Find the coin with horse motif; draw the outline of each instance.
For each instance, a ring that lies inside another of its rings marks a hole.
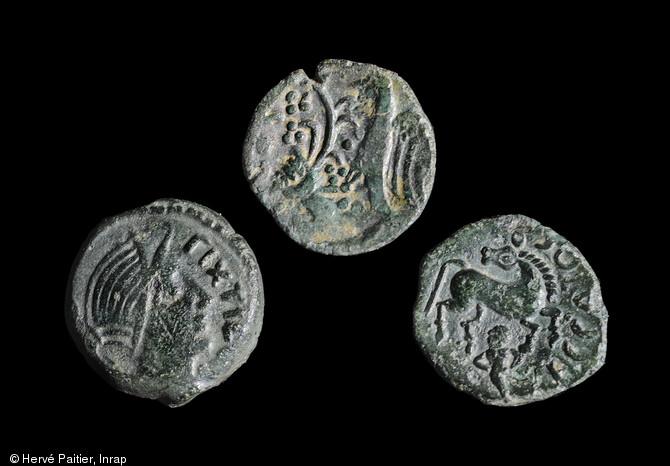
[[[72,272],[67,313],[72,335],[87,358],[107,380],[123,392],[142,397],[159,400],[170,406],[181,406],[199,394],[221,383],[246,361],[256,344],[262,326],[263,296],[261,276],[254,254],[245,241],[221,215],[203,206],[188,201],[165,199],[105,220],[96,228],[82,248]]]
[[[395,73],[373,65],[341,60],[325,60],[318,66],[315,79],[310,79],[303,70],[295,71],[270,91],[258,105],[247,133],[244,149],[244,170],[252,189],[280,226],[292,239],[308,249],[331,255],[350,255],[363,253],[385,246],[403,233],[421,214],[431,192],[435,173],[435,141],[432,127],[409,85]]]
[[[466,226],[427,254],[421,266],[420,290],[414,311],[414,330],[417,341],[438,372],[454,386],[487,404],[502,406],[522,405],[551,397],[582,382],[593,374],[605,363],[608,315],[602,299],[600,284],[594,272],[578,249],[558,234],[534,220],[520,215],[509,215],[482,220]]]

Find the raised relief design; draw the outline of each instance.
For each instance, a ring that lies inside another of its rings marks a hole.
[[[318,80],[309,79],[301,72],[294,73],[272,94],[272,100],[258,106],[263,115],[250,128],[245,153],[247,175],[254,189],[279,222],[286,227],[295,225],[294,237],[304,235],[306,244],[329,244],[328,250],[337,251],[337,243],[357,238],[375,238],[369,233],[392,216],[414,217],[413,211],[422,210],[431,188],[434,170],[434,148],[432,129],[407,85],[395,74],[371,65],[335,60],[320,64]],[[302,222],[312,225],[299,232]],[[409,223],[395,222],[404,229]]]
[[[422,315],[428,317],[426,331],[432,330],[437,348],[459,353],[458,360],[472,381],[484,377],[492,388],[480,396],[505,403],[519,404],[526,397],[531,399],[541,393],[563,390],[577,383],[602,362],[599,353],[602,349],[604,336],[601,321],[594,307],[601,304],[588,302],[596,291],[592,273],[568,244],[524,227],[511,231],[501,245],[500,237],[477,250],[442,259]]]
[[[287,197],[318,195],[332,201],[339,211],[356,210],[362,212],[371,210],[370,190],[381,189],[386,206],[395,212],[408,205],[415,207],[418,195],[410,178],[414,153],[420,147],[422,138],[420,117],[415,111],[404,111],[398,115],[390,80],[381,76],[374,76],[353,82],[333,104],[319,91],[317,83],[307,84],[301,89],[289,90],[286,94],[285,123],[286,131],[280,139],[287,147],[287,153],[277,173]],[[379,118],[391,121],[389,141],[373,141],[383,173],[378,186],[370,187],[365,174],[369,161],[364,160],[369,134]]]
[[[129,232],[129,239],[111,249],[97,265],[88,282],[86,294],[86,313],[89,324],[99,336],[97,355],[130,374],[136,372],[138,364],[151,365],[156,372],[160,372],[157,361],[149,362],[143,355],[146,345],[167,347],[175,343],[177,339],[185,340],[197,334],[212,298],[211,292],[196,279],[176,265],[173,256],[181,252],[173,249],[173,232],[168,230],[154,249],[140,245],[133,232]],[[213,257],[210,249],[199,262],[202,268]],[[193,247],[188,244],[183,249],[192,251]],[[156,334],[160,334],[160,338],[150,338]]]
[[[86,313],[90,327],[94,328],[100,339],[97,349],[98,355],[115,363],[120,367],[134,369],[135,358],[142,352],[144,336],[149,316],[155,313],[161,314],[160,309],[169,307],[183,297],[183,288],[174,282],[170,272],[161,268],[169,236],[168,232],[152,258],[147,258],[133,238],[115,246],[98,264],[91,275],[88,283],[86,295]],[[125,364],[120,364],[123,357]]]
[[[73,272],[72,285],[72,335],[83,342],[83,350],[111,377],[110,381],[122,391],[147,398],[159,399],[172,406],[181,406],[198,394],[222,382],[244,363],[255,346],[262,322],[262,285],[254,256],[244,241],[220,215],[200,205],[186,201],[165,199],[104,221],[83,249]]]

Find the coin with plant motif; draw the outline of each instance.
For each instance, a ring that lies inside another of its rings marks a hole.
[[[435,141],[432,127],[409,85],[395,73],[373,65],[341,60],[325,60],[318,66],[315,79],[310,79],[303,70],[295,71],[270,91],[257,107],[247,133],[244,149],[244,170],[252,189],[280,226],[294,241],[309,249],[330,255],[354,255],[377,249],[396,239],[420,216],[430,195],[435,174]]]

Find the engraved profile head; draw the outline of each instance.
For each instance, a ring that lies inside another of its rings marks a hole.
[[[160,199],[154,202],[103,220],[91,233],[81,248],[72,268],[66,305],[66,318],[71,335],[88,361],[104,379],[121,391],[131,395],[158,400],[172,407],[182,406],[199,394],[222,383],[246,361],[256,344],[262,323],[263,289],[259,270],[253,253],[242,237],[238,235],[221,215],[204,206],[192,202],[175,199]]]
[[[123,373],[134,373],[140,364],[145,364],[143,353],[147,345],[147,333],[152,333],[156,318],[169,334],[172,327],[165,320],[189,293],[192,286],[180,270],[172,265],[169,256],[172,232],[168,229],[160,238],[154,253],[150,253],[151,248],[142,244],[131,231],[128,239],[112,247],[96,266],[87,284],[85,306],[87,324],[97,335],[96,355]],[[201,309],[206,299],[198,301]]]

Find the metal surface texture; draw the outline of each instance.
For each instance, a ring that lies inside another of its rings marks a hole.
[[[203,206],[183,200],[164,199],[105,220],[94,230],[83,247],[72,270],[68,315],[72,335],[89,361],[114,386],[129,394],[158,400],[172,407],[184,405],[199,394],[221,383],[245,362],[256,345],[262,324],[263,306],[263,290],[260,272],[253,253],[243,238],[235,232],[222,216]]]
[[[310,79],[303,70],[295,71],[270,91],[258,105],[247,133],[244,149],[244,170],[253,191],[285,232],[295,241],[308,249],[331,255],[353,255],[375,250],[394,240],[416,220],[423,210],[431,192],[435,173],[435,142],[432,127],[409,85],[395,73],[373,65],[341,60],[325,60],[318,65],[315,79]]]
[[[585,380],[604,364],[607,344],[607,313],[596,276],[580,252],[566,239],[534,220],[520,215],[507,215],[483,220],[467,225],[427,254],[421,266],[420,289],[414,312],[415,336],[423,351],[441,375],[457,388],[488,404],[503,406],[517,406],[551,397]]]

